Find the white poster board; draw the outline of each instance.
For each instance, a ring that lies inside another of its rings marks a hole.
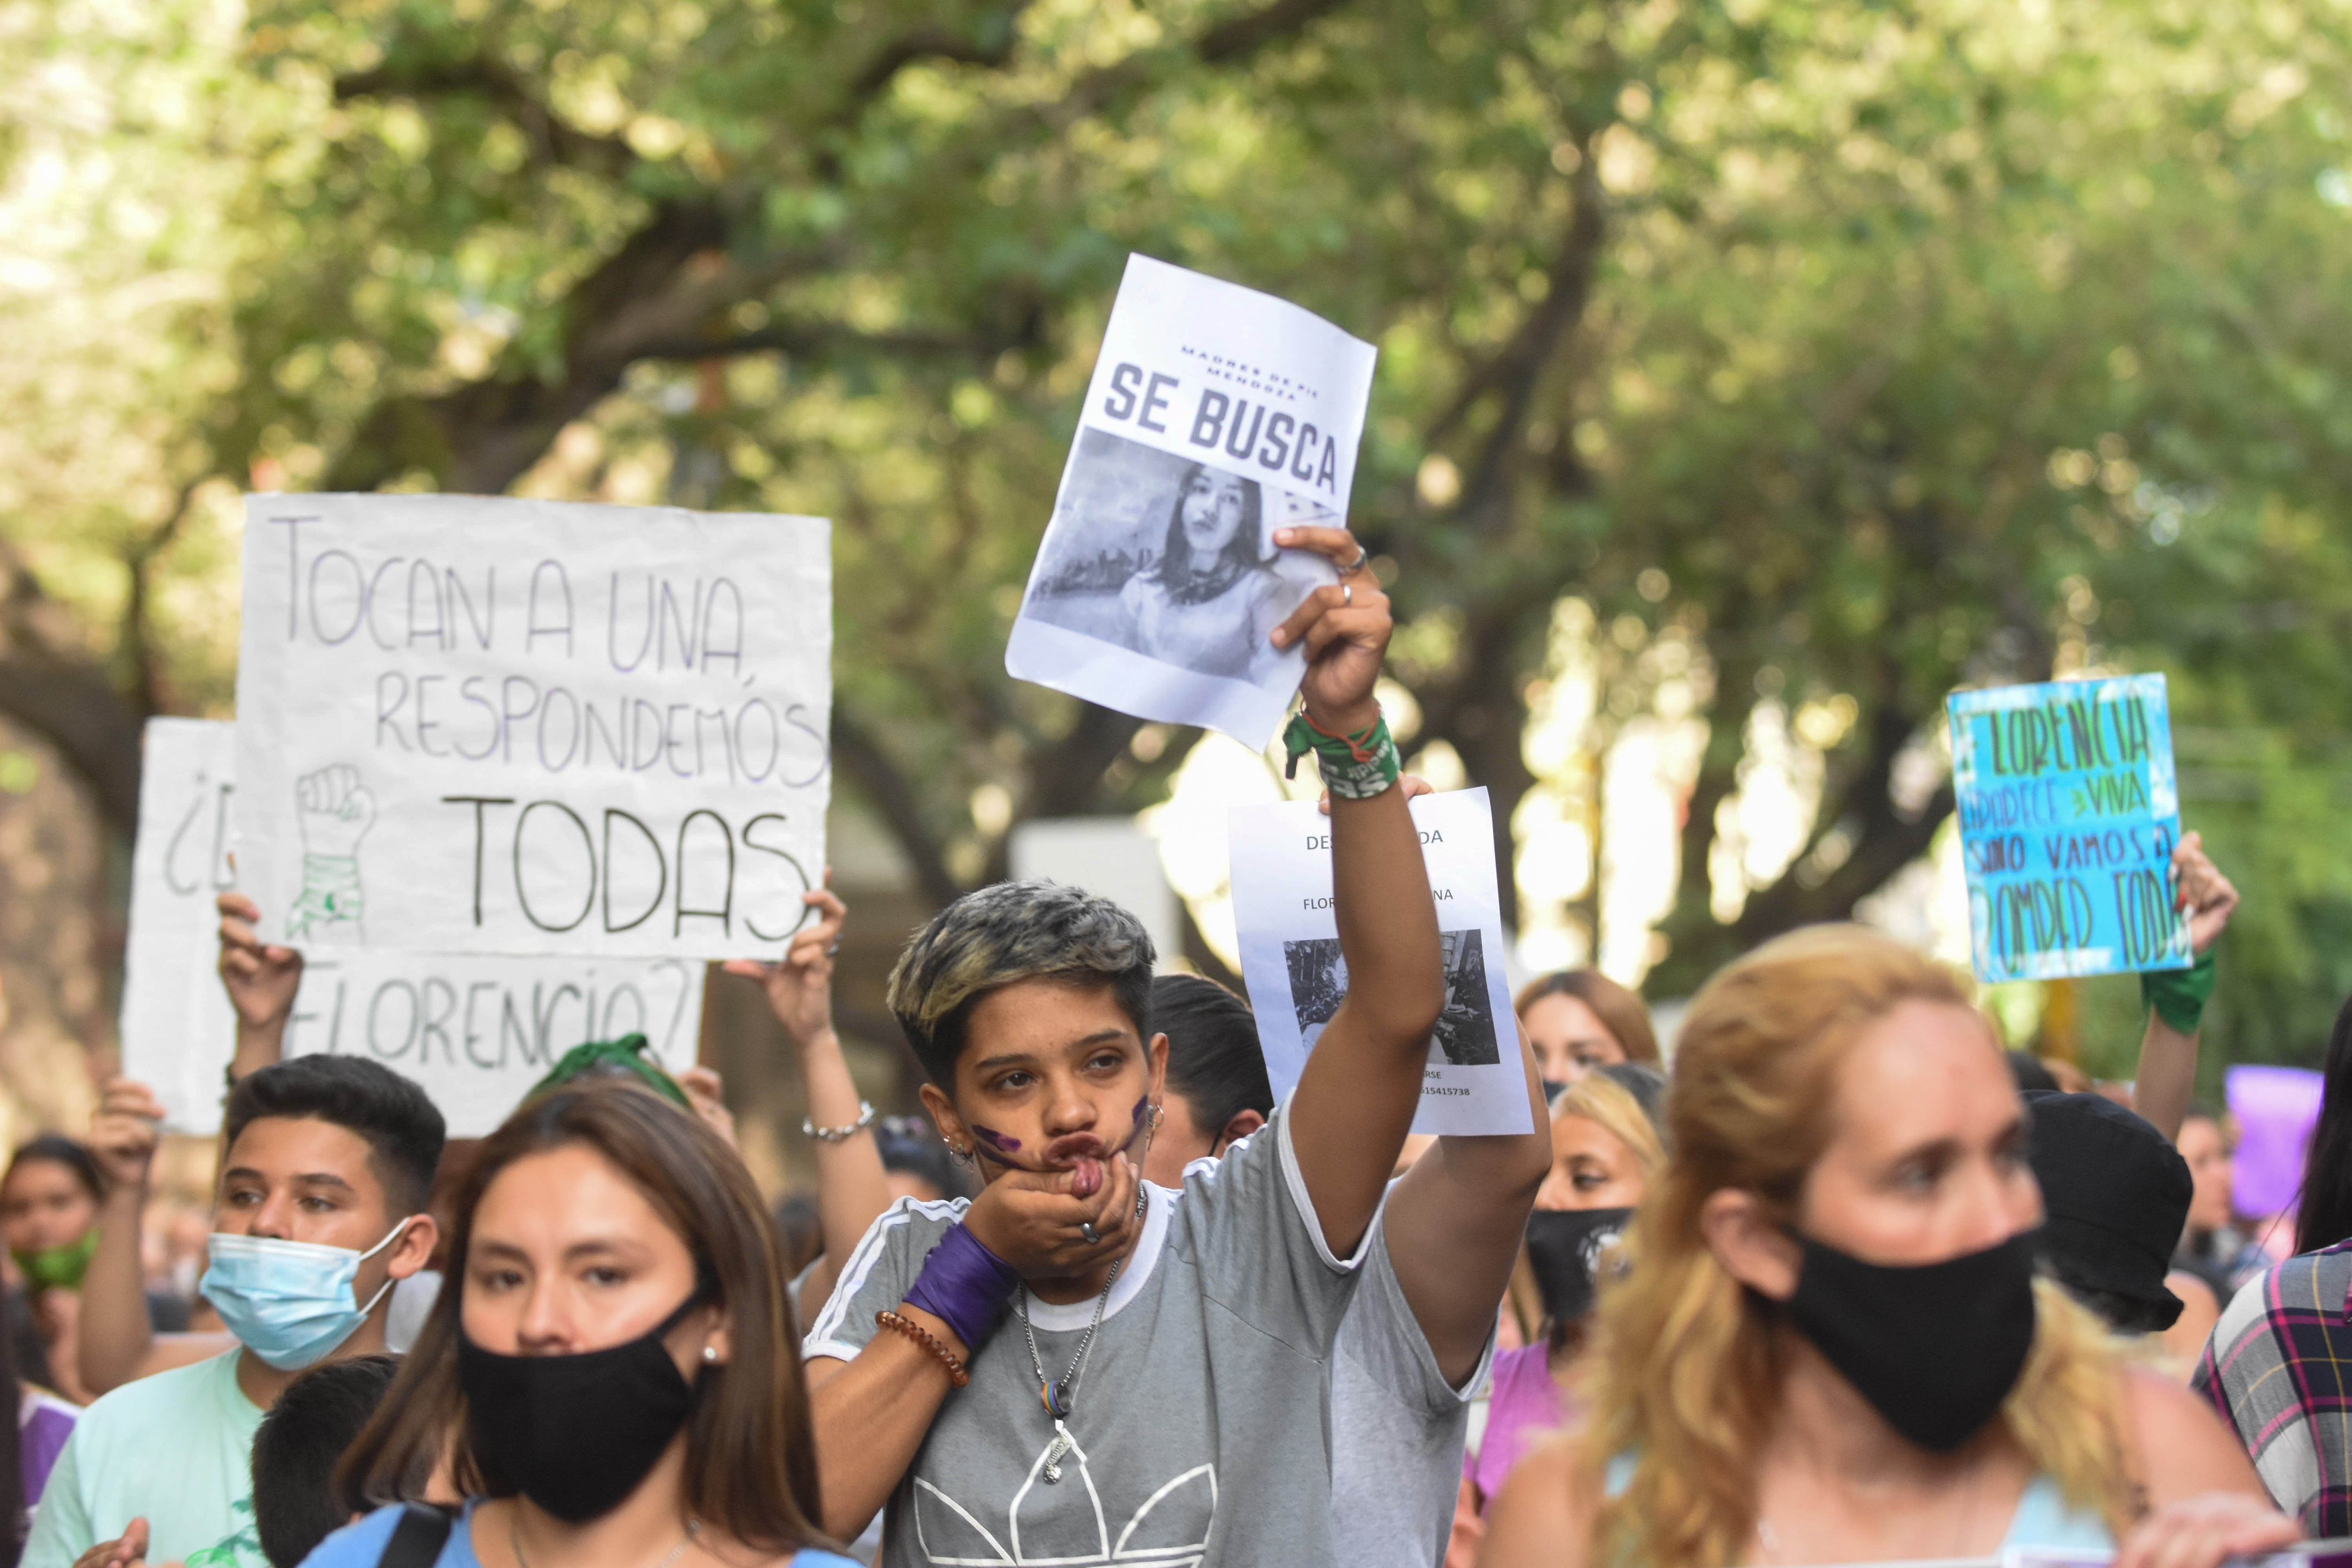
[[[696,1062],[705,972],[702,963],[684,960],[506,958],[359,950],[320,950],[307,962],[284,1045],[289,1056],[328,1050],[366,1055],[421,1082],[443,1111],[454,1137],[489,1132],[565,1050],[586,1040],[643,1031],[664,1067],[680,1072]],[[123,1071],[156,1090],[173,1131],[205,1134],[218,1131],[226,1071],[234,1052],[235,1018],[217,973],[216,897],[236,884],[230,859],[235,730],[226,722],[163,718],[147,722],[121,1019]]]
[[[199,720],[152,718],[145,724],[138,825],[133,847],[120,1026],[123,1073],[150,1086],[164,1106],[173,1131],[217,1131],[225,1071],[234,1050],[234,1016],[218,976],[215,899],[236,883],[230,858],[235,745],[233,725]]]
[[[240,882],[265,910],[267,939],[302,947],[608,957],[774,958],[809,913],[801,896],[821,883],[829,773],[830,625],[829,525],[822,520],[450,496],[259,496],[247,500],[238,701]]]
[[[1518,1134],[1531,1131],[1529,1102],[1507,980],[1489,797],[1484,787],[1421,796],[1409,806],[1421,835],[1444,947],[1447,1001],[1430,1048],[1414,1132],[1446,1134]],[[1329,819],[1309,802],[1236,807],[1231,815],[1232,888],[1242,963],[1272,1086],[1279,1100],[1295,1087],[1316,1039],[1347,993],[1348,982],[1334,916]]]
[[[1133,254],[1114,306],[1055,503],[1007,650],[1007,672],[1144,719],[1213,726],[1257,750],[1268,744],[1305,670],[1300,649],[1275,650],[1267,637],[1314,588],[1336,578],[1327,559],[1274,546],[1273,531],[1288,523],[1344,526],[1376,351],[1297,305]]]

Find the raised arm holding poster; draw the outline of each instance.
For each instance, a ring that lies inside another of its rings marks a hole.
[[[1948,701],[1976,974],[1989,983],[2189,967],[2192,960],[2189,925],[2176,904],[2171,857],[2180,831],[2165,681],[2161,674],[1957,692]]]
[[[266,911],[265,939],[302,948],[356,947],[483,953],[772,959],[807,914],[801,896],[821,883],[827,795],[831,631],[828,525],[822,520],[465,497],[303,494],[247,500],[237,732],[239,881]]]
[[[1007,672],[1141,718],[1212,726],[1261,750],[1271,739],[1305,670],[1301,649],[1275,650],[1268,636],[1314,588],[1336,580],[1328,561],[1275,546],[1273,531],[1286,524],[1344,525],[1376,351],[1308,312],[1275,298],[1136,255],[1129,259],[1047,530],[1007,650]]]
[[[699,961],[486,956],[369,950],[317,950],[306,962],[283,1043],[288,1056],[328,1052],[367,1056],[420,1082],[443,1111],[455,1136],[489,1132],[565,1050],[586,1040],[644,1032],[659,1061],[675,1074],[695,1064],[705,974]],[[134,846],[121,1026],[124,1071],[154,1089],[173,1131],[210,1135],[218,1130],[226,1069],[234,1056],[236,1021],[217,972],[216,897],[236,884],[229,835],[235,789],[235,728],[227,722],[158,718],[146,724],[138,835]]]
[[[1503,952],[1491,805],[1485,788],[1423,795],[1411,801],[1440,919],[1446,996],[1431,1045],[1414,1132],[1449,1134],[1516,1134],[1529,1131],[1529,1110]],[[1283,803],[1234,808],[1230,818],[1233,898],[1243,969],[1272,1087],[1280,1100],[1296,1085],[1316,1040],[1347,993],[1349,982],[1334,913],[1329,820],[1309,803]]]

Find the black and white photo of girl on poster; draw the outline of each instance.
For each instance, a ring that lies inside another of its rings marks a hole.
[[[1329,559],[1275,542],[1286,527],[1345,527],[1375,350],[1291,302],[1139,256],[1130,256],[1107,328],[1054,506],[1006,650],[1007,673],[1142,719],[1216,728],[1257,751],[1275,738],[1306,668],[1301,648],[1274,648],[1270,636],[1313,590],[1339,581]]]
[[[1271,544],[1272,510],[1286,499],[1253,479],[1097,430],[1083,430],[1025,610],[1029,617],[1107,642],[1194,674],[1259,684],[1268,679],[1277,657],[1269,635],[1319,581],[1309,560],[1286,561]]]

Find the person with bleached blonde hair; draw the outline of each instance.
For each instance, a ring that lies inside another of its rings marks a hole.
[[[1695,1000],[1679,1037],[1667,1107],[1668,1163],[1648,1186],[1629,1237],[1630,1271],[1601,1289],[1590,1416],[1583,1434],[1524,1459],[1490,1511],[1483,1564],[1694,1568],[1989,1556],[2010,1545],[2113,1551],[2125,1568],[2201,1568],[2294,1541],[2229,1433],[2185,1391],[2120,1359],[2096,1320],[2032,1273],[2032,1237],[2042,1209],[2026,1154],[2029,1127],[1994,1035],[1958,977],[1890,939],[1857,926],[1811,928],[1776,940],[1721,972]]]

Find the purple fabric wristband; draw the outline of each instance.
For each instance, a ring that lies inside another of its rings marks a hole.
[[[937,1316],[951,1329],[970,1353],[975,1352],[1003,1320],[1012,1292],[1021,1279],[1015,1270],[980,1243],[961,1221],[947,1230],[927,1257],[916,1280],[904,1296],[905,1303]]]

